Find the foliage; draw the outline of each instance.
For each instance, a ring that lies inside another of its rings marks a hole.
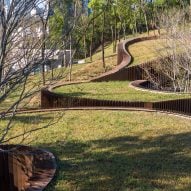
[[[52,28],[51,33],[51,39],[52,41],[60,39],[61,40],[62,33],[62,29],[64,22],[63,16],[57,7],[54,10],[54,16],[50,18],[49,22],[49,26]],[[53,25],[54,27],[54,28],[52,27]]]
[[[106,43],[108,41],[120,40],[122,37],[125,39],[127,35],[132,34],[141,33],[146,31],[149,33],[149,29],[160,29],[157,15],[163,10],[168,10],[176,6],[180,7],[187,6],[189,2],[186,0],[169,0],[171,1],[163,0],[157,0],[153,1],[139,0],[90,0],[88,7],[91,11],[84,11],[80,0],[79,5],[79,13],[80,17],[78,21],[78,26],[74,32],[73,30],[73,48],[77,48],[81,51],[76,57],[84,57],[84,53],[88,55],[90,54],[90,48],[94,50],[102,43],[100,38],[102,30],[102,12],[105,12],[107,20],[104,31],[106,39]],[[53,29],[52,33],[53,37],[61,38],[62,34],[62,29],[66,27],[66,21],[70,21],[71,17],[68,17],[67,6],[62,7],[69,2],[63,0],[58,2],[55,9],[55,15],[51,22],[57,22],[58,26]],[[91,43],[92,33],[94,33],[93,40],[93,46]],[[93,31],[90,26],[95,25]],[[71,4],[78,1],[71,1]],[[84,37],[86,42],[84,47]],[[116,47],[113,48],[116,49]]]
[[[191,92],[191,59],[190,55],[191,53],[190,38],[191,40],[189,25],[190,10],[183,8],[179,9],[175,8],[168,11],[164,11],[160,15],[160,26],[167,32],[161,38],[165,39],[163,42],[162,48],[158,50],[158,54],[161,58],[161,61],[157,63],[156,69],[157,73],[161,73],[165,76],[165,80],[158,80],[156,76],[154,76],[149,72],[149,68],[146,68],[148,75],[149,80],[155,83],[159,87],[163,89],[167,88],[173,91],[178,92]]]

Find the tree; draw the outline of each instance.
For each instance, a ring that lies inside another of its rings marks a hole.
[[[8,6],[6,3],[7,1],[2,0],[0,3],[0,37],[1,41],[0,50],[0,105],[2,106],[9,97],[14,95],[15,97],[13,102],[9,103],[0,114],[0,120],[3,120],[9,112],[10,117],[8,123],[0,125],[0,145],[7,143],[11,140],[21,138],[26,139],[31,130],[24,130],[23,134],[19,134],[13,137],[11,135],[10,131],[14,128],[13,124],[16,116],[16,112],[21,104],[28,103],[28,99],[29,99],[42,88],[42,83],[38,76],[32,76],[32,73],[46,64],[48,60],[52,59],[57,46],[57,41],[50,41],[49,34],[47,32],[45,36],[45,30],[54,26],[48,26],[49,22],[47,21],[43,27],[43,40],[41,40],[42,25],[43,17],[42,21],[37,17],[33,16],[39,4],[41,7],[43,3],[47,3],[46,1],[38,0],[12,0]],[[2,157],[3,150],[0,149],[0,157]],[[19,139],[20,145],[24,141]],[[46,47],[44,46],[46,41]]]
[[[191,48],[190,41],[191,37],[188,28],[184,28],[184,23],[189,12],[188,8],[186,13],[184,8],[172,8],[174,9],[164,11],[160,17],[160,24],[166,32],[165,36],[162,37],[166,39],[165,40],[161,46],[164,48],[157,50],[158,54],[162,56],[159,61],[152,67],[155,68],[155,72],[149,67],[144,68],[147,74],[148,80],[152,82],[158,89],[162,89],[177,92],[191,92]],[[162,74],[159,77],[158,74]]]
[[[51,5],[50,0],[47,0],[46,2],[47,4],[43,10],[38,8],[38,7],[35,9],[39,10],[36,15],[37,16],[39,16],[41,22],[42,28],[42,32],[41,39],[42,43],[41,54],[41,58],[43,62],[45,60],[45,58],[46,42],[47,38],[49,17],[50,17],[52,13],[51,12]],[[46,81],[45,76],[45,62],[42,63],[42,78],[43,84],[44,86]]]
[[[90,5],[91,9],[92,7],[93,13],[95,10],[95,13],[93,14],[101,15],[101,20],[102,24],[101,31],[101,39],[102,55],[102,62],[104,70],[106,68],[105,63],[105,31],[106,25],[105,27],[106,11],[109,9],[107,9],[109,5],[109,0],[101,0],[95,1],[97,0],[92,0],[89,5]]]
[[[12,0],[8,6],[6,0],[0,0],[0,38],[1,42],[0,49],[0,105],[2,106],[5,100],[14,94],[15,100],[8,105],[0,114],[0,120],[4,120],[8,113],[10,117],[6,124],[0,124],[0,147],[3,144],[7,144],[14,139],[18,144],[22,144],[28,137],[30,133],[49,126],[56,123],[51,121],[43,127],[31,129],[23,129],[23,133],[12,136],[11,131],[14,127],[15,128],[13,124],[16,116],[16,112],[21,104],[27,103],[28,99],[36,93],[39,92],[42,87],[42,81],[36,76],[31,75],[33,72],[46,64],[48,60],[52,59],[58,44],[59,39],[50,40],[50,33],[45,33],[46,29],[51,29],[54,25],[50,26],[47,18],[45,21],[42,17],[42,22],[39,18],[34,16],[37,7],[42,7],[42,4],[46,4],[47,0]],[[4,154],[8,152],[2,149],[2,146],[0,149],[0,158],[4,161]],[[67,31],[69,36],[71,31]],[[10,189],[11,185],[7,185],[10,186],[7,190],[11,190]],[[43,41],[41,38],[43,33]],[[76,26],[70,26],[74,28]],[[17,148],[16,144],[15,148]]]

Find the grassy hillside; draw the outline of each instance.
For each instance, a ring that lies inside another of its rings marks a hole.
[[[106,71],[108,71],[112,69],[116,66],[117,62],[117,57],[116,53],[113,53],[113,47],[112,43],[106,44],[105,50],[106,60],[105,58],[106,64],[106,70],[103,68],[101,59],[102,55],[101,51],[99,49],[93,56],[93,62],[91,63],[89,62],[89,58],[87,58],[87,63],[83,64],[79,64],[73,65],[72,74],[72,81],[87,80],[100,75]],[[129,49],[131,53],[135,58],[133,65],[134,64],[138,64],[154,58],[156,56],[157,56],[154,52],[154,48],[155,44],[154,41],[144,41],[146,42],[141,42],[130,46]],[[56,69],[53,71],[54,75],[54,80],[52,80],[52,72],[50,71],[46,73],[47,85],[51,83],[55,83],[59,81],[69,81],[69,69],[60,68],[62,69]],[[28,80],[27,87],[26,91],[32,92],[41,89],[42,85],[41,74],[35,74],[37,75],[30,76]],[[36,93],[26,99],[22,102],[19,107],[24,108],[39,107],[40,103],[40,94]],[[7,97],[0,105],[0,111],[6,109],[13,103],[17,100],[21,91],[20,87],[13,91],[12,94]],[[146,36],[146,33],[139,35],[140,36]],[[151,37],[153,34],[151,31]],[[129,36],[130,39],[133,36]]]
[[[166,51],[165,44],[164,40],[160,39],[156,39],[158,40],[150,40],[136,43],[130,46],[129,47],[129,51],[133,57],[134,59],[132,65],[136,65],[149,61],[156,59],[157,57],[161,57],[165,55]]]

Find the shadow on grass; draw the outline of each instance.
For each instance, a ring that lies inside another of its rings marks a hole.
[[[58,158],[58,172],[54,182],[49,187],[47,190],[55,190],[59,191],[64,190],[72,190],[119,191],[176,191],[191,191],[191,159],[190,155],[191,151],[191,133],[187,133],[188,134],[167,135],[149,139],[142,139],[139,137],[127,136],[110,139],[99,140],[87,142],[70,141],[66,142],[62,141],[47,145],[40,145],[40,147],[44,147],[52,151]]]
[[[14,116],[13,124],[14,123],[15,123],[19,122],[25,124],[39,124],[39,123],[44,121],[48,121],[52,120],[52,117],[51,116],[39,115],[18,115]],[[1,121],[5,121],[7,122],[9,118],[2,118]]]
[[[68,92],[66,93],[58,93],[58,94],[68,97],[81,97],[87,95],[91,95],[91,93],[85,92]]]

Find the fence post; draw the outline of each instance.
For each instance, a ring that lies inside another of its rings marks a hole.
[[[17,187],[14,184],[13,167],[13,158],[8,152],[1,150],[0,153],[0,190],[5,191],[19,191]]]
[[[43,89],[41,91],[41,108],[44,109],[50,108],[50,105],[47,93],[47,90]]]
[[[119,43],[118,45],[117,56],[117,65],[120,65],[123,60],[123,44]]]
[[[153,103],[149,102],[145,102],[144,104],[144,108],[147,109],[153,109]]]

